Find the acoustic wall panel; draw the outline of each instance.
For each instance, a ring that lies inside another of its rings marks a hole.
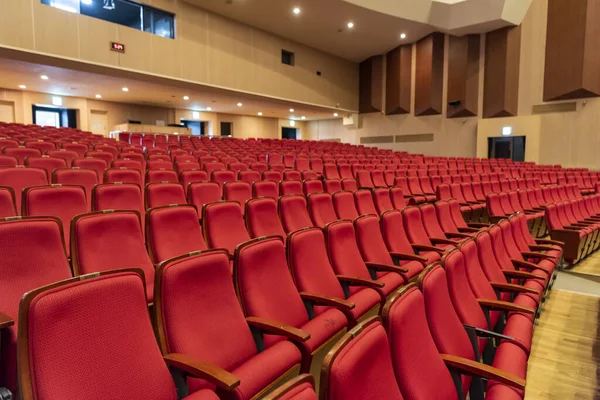
[[[440,33],[434,33],[416,42],[416,69],[415,92],[415,115],[420,116],[441,114],[442,110],[444,61],[444,34]]]
[[[600,52],[598,46],[600,39],[600,0],[548,0],[548,10],[544,86],[543,101],[583,98],[600,96]]]
[[[521,26],[498,29],[486,34],[484,87],[483,118],[514,116],[518,114],[518,102],[519,80],[521,33]]]
[[[387,53],[386,58],[386,101],[385,110],[387,115],[410,113],[411,104],[412,66],[412,45],[404,45],[396,48]]]
[[[468,117],[477,116],[478,110],[479,74],[480,48],[480,35],[468,35],[460,37],[449,36],[448,59],[448,71],[447,98],[448,105],[447,112],[447,118]]]
[[[382,54],[377,56],[374,56],[362,62],[359,69],[359,113],[381,112],[383,108],[383,58]]]

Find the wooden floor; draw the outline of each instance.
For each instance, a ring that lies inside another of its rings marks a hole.
[[[591,275],[600,276],[600,251],[596,251],[596,252],[589,256],[585,259],[579,263],[572,267],[567,270],[570,272]]]
[[[575,399],[580,400],[600,399],[600,373],[599,369],[600,355],[599,319],[600,307],[600,297],[581,294],[553,288],[550,298],[544,304],[545,310],[542,314],[535,329],[532,351],[529,359],[525,400],[544,400],[548,399],[565,400]],[[596,269],[600,269],[600,261],[595,261]]]

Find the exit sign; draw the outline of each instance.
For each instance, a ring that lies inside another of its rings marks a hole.
[[[122,53],[125,53],[125,45],[119,43],[113,42],[111,42],[111,50],[114,51]]]

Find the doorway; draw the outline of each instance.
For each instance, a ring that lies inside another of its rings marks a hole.
[[[282,139],[297,139],[297,128],[294,128],[282,127]]]
[[[186,127],[192,131],[192,135],[197,136],[202,136],[206,135],[206,126],[207,122],[205,121],[191,120],[181,120],[181,123]]]
[[[77,110],[33,105],[32,108],[32,116],[33,123],[41,126],[64,127],[77,128]]]
[[[14,121],[14,103],[4,102],[0,102],[0,122],[11,123],[15,122]]]
[[[525,154],[526,136],[516,136],[514,137],[494,137],[488,138],[488,158],[499,158],[510,159],[514,161],[519,161],[521,162],[525,160]]]
[[[101,134],[107,137],[108,133],[108,123],[107,112],[103,111],[91,110],[89,118],[89,124],[91,132],[95,134]]]

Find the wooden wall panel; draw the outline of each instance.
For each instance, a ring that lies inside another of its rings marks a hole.
[[[417,42],[415,90],[415,116],[434,115],[442,113],[443,84],[444,44],[444,35],[441,33],[434,33]]]
[[[374,56],[360,63],[359,78],[359,113],[379,112],[382,111],[383,105],[383,56]]]
[[[521,32],[521,26],[503,28],[486,34],[483,114],[483,118],[516,116],[518,112],[518,102]]]
[[[480,46],[480,35],[468,35],[460,37],[449,36],[448,59],[448,73],[447,98],[448,104],[447,117],[451,118],[477,116],[478,112],[479,76]],[[460,102],[457,104],[450,104],[455,102]]]
[[[412,45],[406,45],[398,47],[386,54],[386,103],[385,110],[387,115],[410,113],[411,106],[412,66]]]
[[[544,85],[543,101],[583,98],[600,96],[600,53],[597,48],[600,40],[600,26],[597,21],[600,20],[600,0],[549,0],[548,7]]]

